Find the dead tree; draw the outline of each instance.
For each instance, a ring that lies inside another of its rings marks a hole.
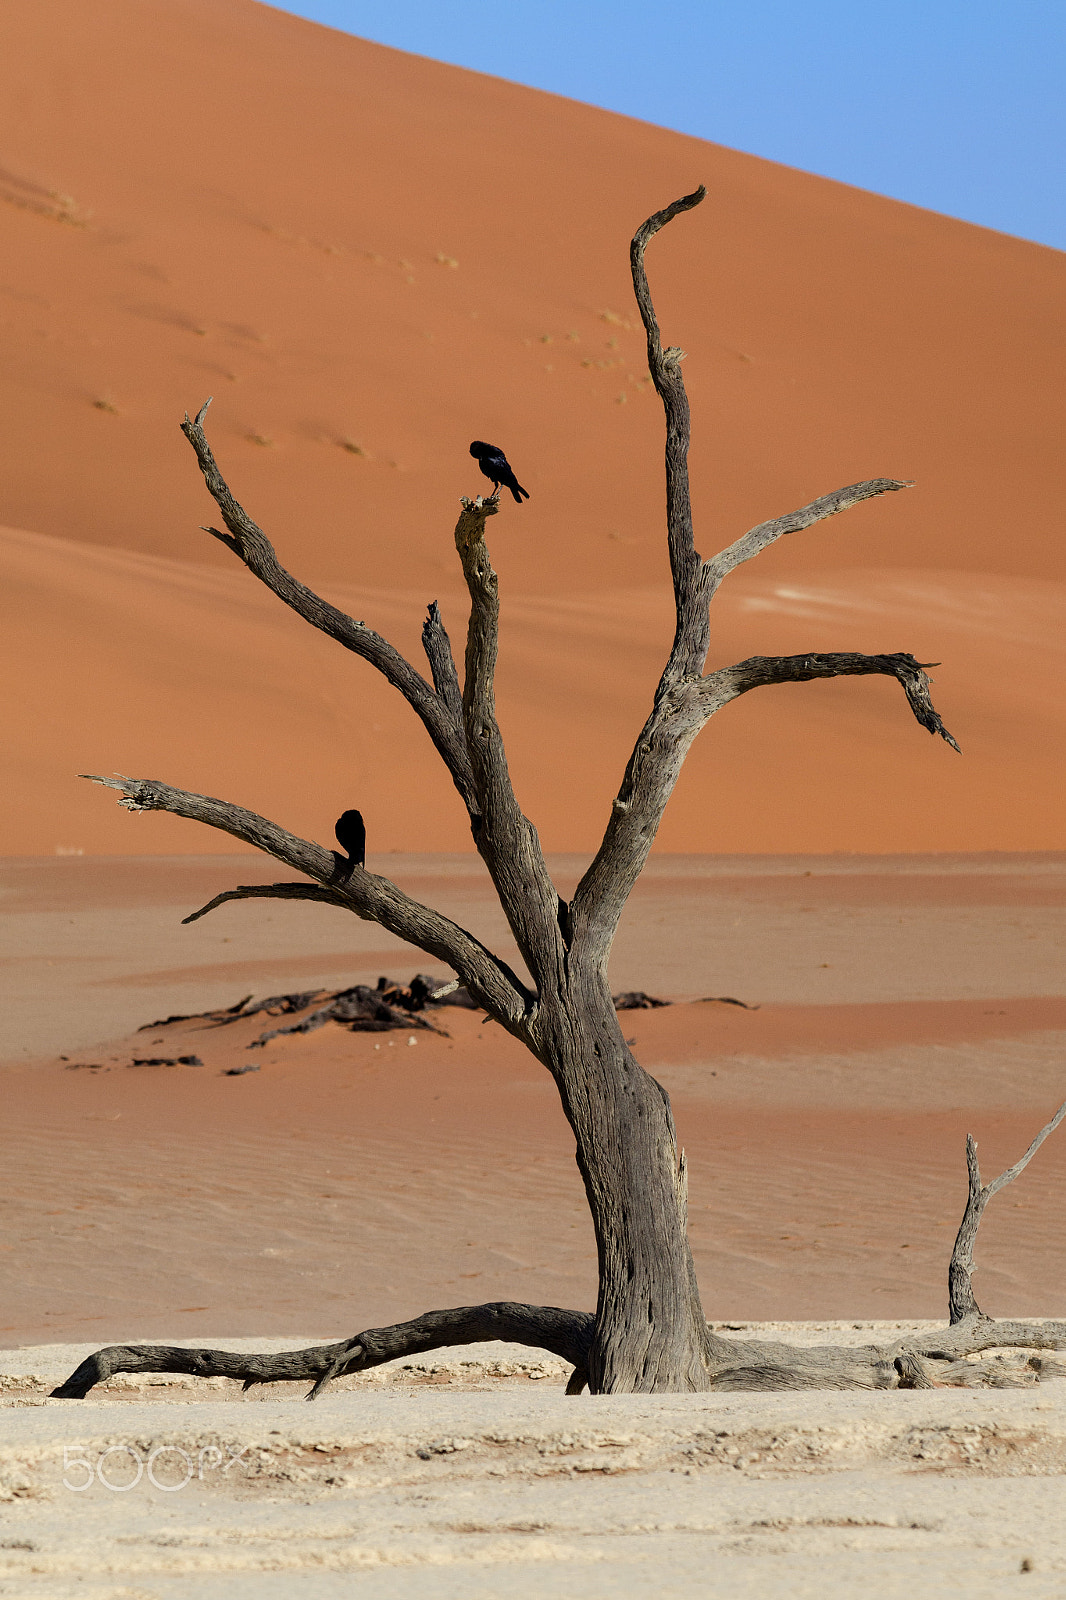
[[[101,1350],[55,1392],[76,1399],[111,1372],[148,1369],[230,1375],[254,1383],[309,1377],[316,1395],[334,1377],[433,1347],[500,1338],[551,1349],[574,1364],[569,1392],[678,1392],[720,1387],[893,1386],[924,1381],[920,1349],[800,1351],[731,1342],[711,1333],[704,1315],[687,1238],[685,1157],[679,1152],[668,1095],[639,1065],[625,1042],[608,987],[608,961],[622,910],[647,858],[689,747],[712,715],[735,698],[763,686],[866,673],[895,677],[920,725],[958,749],[933,706],[923,665],[906,653],[756,657],[706,673],[710,603],[727,574],[783,537],[907,483],[885,478],[854,484],[752,529],[707,561],[694,548],[687,463],[690,423],[679,348],[663,348],[643,263],[647,243],[672,219],[703,201],[702,187],[649,218],[631,241],[631,276],[647,339],[649,369],[666,414],[666,525],[676,610],[674,643],[612,806],[602,844],[568,903],[561,898],[548,871],[535,828],[515,799],[493,701],[500,597],[485,538],[486,523],[500,509],[496,498],[463,499],[454,539],[471,600],[462,686],[438,607],[431,603],[422,631],[431,682],[373,630],[322,600],[282,568],[269,541],[229,492],[204,434],[205,408],[182,424],[226,529],[207,528],[296,613],[379,670],[415,710],[452,778],[527,970],[529,983],[465,930],[365,868],[339,879],[334,853],[234,804],[146,780],[100,777],[131,811],[162,810],[217,828],[277,858],[304,878],[271,886],[237,887],[219,895],[196,916],[230,899],[265,898],[312,900],[349,909],[450,966],[474,999],[553,1074],[575,1141],[598,1248],[599,1294],[595,1313],[504,1303],[432,1312],[405,1325],[365,1332],[336,1346],[268,1357],[147,1347]],[[965,1354],[964,1334],[977,1312],[937,1343],[937,1354]]]

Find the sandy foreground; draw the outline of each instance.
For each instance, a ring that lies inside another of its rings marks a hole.
[[[502,1345],[454,1350],[343,1383],[310,1408],[293,1392],[241,1392],[225,1379],[197,1385],[118,1378],[84,1403],[65,1403],[40,1397],[90,1346],[48,1346],[0,1355],[4,1442],[0,1454],[0,1595],[101,1600],[251,1600],[260,1596],[527,1597],[630,1596],[654,1590],[666,1596],[942,1594],[1061,1596],[1066,1568],[1066,1383],[1021,1390],[568,1399],[560,1394],[564,1364],[542,1353]],[[750,1333],[805,1341],[864,1342],[898,1337],[899,1324],[761,1325]]]
[[[436,1306],[502,1297],[590,1307],[595,1299],[594,1245],[566,1128],[550,1080],[498,1029],[463,1011],[433,1017],[445,1033],[351,1034],[337,1027],[254,1043],[288,1019],[261,1016],[226,1027],[142,1023],[255,995],[412,976],[427,961],[364,923],[302,907],[231,906],[185,929],[179,918],[230,883],[272,878],[270,864],[243,857],[11,859],[2,864],[4,1191],[0,1462],[0,1596],[111,1597],[458,1596],[698,1595],[1005,1594],[1061,1595],[1066,1576],[1066,1385],[974,1392],[566,1399],[557,1358],[508,1346],[447,1351],[348,1381],[310,1408],[297,1390],[117,1379],[82,1403],[50,1402],[46,1391],[97,1344],[141,1339],[279,1349],[346,1335]],[[882,1342],[943,1313],[945,1264],[963,1200],[963,1136],[977,1134],[986,1177],[1015,1160],[1064,1096],[1063,856],[699,858],[654,857],[619,934],[611,981],[677,1000],[669,1009],[625,1014],[638,1056],[669,1087],[691,1170],[691,1237],[709,1314],[753,1334],[816,1341]],[[992,1204],[980,1235],[978,1296],[995,1315],[1061,1316],[1065,1144],[1052,1138],[1020,1181]],[[466,857],[390,857],[369,863],[509,950],[480,865]],[[564,893],[580,863],[563,857],[551,864]],[[189,1053],[203,1065],[133,1065]]]

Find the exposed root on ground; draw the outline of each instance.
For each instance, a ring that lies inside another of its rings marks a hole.
[[[51,1396],[58,1399],[82,1399],[98,1384],[119,1373],[151,1372],[234,1378],[247,1389],[257,1384],[310,1381],[309,1399],[316,1399],[331,1381],[397,1359],[444,1347],[499,1340],[550,1350],[575,1366],[565,1392],[578,1395],[588,1384],[587,1360],[596,1321],[591,1313],[502,1302],[478,1306],[435,1311],[391,1327],[368,1330],[336,1344],[266,1355],[166,1346],[112,1346],[93,1353]],[[998,1322],[979,1314],[941,1332],[901,1340],[891,1345],[797,1347],[763,1341],[716,1341],[717,1358],[707,1371],[707,1390],[764,1392],[794,1389],[882,1389],[952,1387],[1019,1387],[1066,1376],[1066,1363],[1033,1354],[1026,1360],[1010,1360],[1003,1352],[1066,1350],[1066,1323]],[[992,1351],[993,1359],[979,1363],[966,1358]]]
[[[54,1398],[81,1399],[97,1384],[119,1372],[172,1372],[206,1377],[223,1376],[242,1381],[246,1390],[256,1384],[308,1380],[314,1381],[307,1399],[315,1399],[332,1380],[406,1356],[448,1346],[500,1340],[549,1350],[583,1369],[591,1341],[595,1318],[589,1313],[503,1302],[430,1312],[414,1320],[386,1328],[368,1330],[336,1344],[271,1355],[240,1355],[231,1352],[163,1346],[115,1346],[102,1349],[85,1360],[65,1383],[51,1392]]]

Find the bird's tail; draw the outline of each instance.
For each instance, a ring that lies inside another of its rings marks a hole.
[[[509,486],[514,499],[517,503],[521,504],[523,498],[527,499],[531,497],[528,492],[515,480]]]

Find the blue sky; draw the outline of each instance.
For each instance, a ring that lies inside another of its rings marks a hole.
[[[384,44],[578,99],[1000,230],[1066,250],[1066,0],[749,0],[658,0],[658,4],[593,0],[463,0],[296,0],[279,8]]]

